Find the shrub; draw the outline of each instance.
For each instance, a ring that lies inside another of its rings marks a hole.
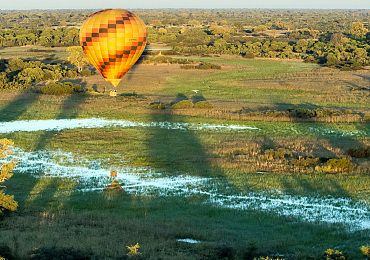
[[[260,155],[259,158],[267,160],[271,160],[275,159],[284,158],[290,156],[292,156],[292,153],[288,150],[284,148],[278,148],[277,152],[272,149],[265,150],[265,154],[264,155]]]
[[[370,114],[365,114],[363,118],[364,121],[370,121]]]
[[[126,246],[129,251],[127,254],[129,257],[133,257],[138,256],[142,253],[138,252],[138,250],[140,247],[138,243],[134,246]]]
[[[353,148],[346,151],[346,154],[352,157],[359,158],[370,158],[370,146],[366,146],[368,147]]]
[[[362,246],[361,249],[363,255],[369,260],[370,258],[370,246]]]
[[[234,253],[234,252],[233,248],[226,246],[221,246],[223,247],[216,248],[216,253],[217,259],[233,259]]]
[[[45,70],[44,73],[44,80],[52,80],[54,76],[54,73],[53,72],[49,70]]]
[[[67,70],[65,77],[69,78],[73,78],[77,77],[77,72],[73,70]]]
[[[92,74],[91,70],[87,69],[85,69],[81,71],[80,74],[80,75],[84,77],[92,75]]]
[[[221,68],[221,66],[209,63],[201,63],[198,65],[181,65],[180,68],[183,69],[216,69],[220,70]]]
[[[303,158],[299,160],[297,159],[293,159],[291,160],[291,164],[295,166],[302,166],[306,167],[315,166],[320,163],[320,158],[314,158],[306,157],[308,158]]]
[[[138,98],[133,96],[122,96],[118,97],[118,99],[124,102],[137,102],[138,100]]]
[[[192,102],[188,100],[185,100],[181,101],[173,105],[172,104],[172,109],[185,109],[192,108],[194,106]]]
[[[289,114],[291,117],[302,118],[309,118],[320,117],[335,116],[340,115],[340,113],[336,111],[329,109],[325,108],[321,109],[320,108],[312,110],[308,109],[300,108],[296,108],[298,109],[288,109]]]
[[[352,164],[347,158],[343,158],[341,159],[331,159],[327,161],[327,165],[329,170],[338,171],[346,171],[354,169]]]
[[[77,93],[82,92],[82,88],[81,85],[77,84],[73,86],[73,91]]]
[[[346,255],[339,251],[340,250],[327,249],[324,253],[324,258],[322,259],[329,260],[345,260],[347,259]]]
[[[151,104],[150,107],[150,109],[165,109],[166,108],[165,104],[161,103],[157,104],[156,102],[155,104]]]
[[[41,92],[42,94],[57,95],[65,95],[72,94],[75,92],[81,92],[81,86],[79,85],[74,85],[70,82],[59,83],[57,82],[51,82],[46,85],[41,87]]]
[[[254,53],[252,52],[247,52],[247,54],[246,52],[244,57],[248,59],[254,59],[255,57]]]
[[[213,107],[210,101],[201,101],[197,102],[194,106],[195,108],[202,109],[209,109]]]

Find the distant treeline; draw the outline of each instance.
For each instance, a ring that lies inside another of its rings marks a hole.
[[[136,12],[146,23],[148,31],[148,43],[165,43],[174,49],[163,54],[197,55],[222,54],[242,55],[247,58],[261,57],[266,58],[301,59],[307,61],[339,67],[345,69],[357,69],[370,64],[370,36],[368,18],[370,11],[362,10],[337,10],[333,11],[317,10],[154,10],[141,10]],[[87,16],[95,10],[75,11],[66,11],[32,11],[2,12],[3,16],[0,19],[3,29],[0,29],[0,47],[32,45],[49,46],[64,46],[79,45],[79,27]]]
[[[41,29],[0,29],[0,46],[3,47],[21,46],[28,45],[51,46],[70,46],[79,45],[79,29],[73,27],[68,28],[61,27],[56,29],[49,28]]]

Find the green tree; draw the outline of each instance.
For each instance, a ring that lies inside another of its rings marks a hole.
[[[336,56],[332,53],[329,53],[326,59],[327,59],[327,63],[326,61],[325,65],[330,66],[334,66],[338,65],[338,60]]]
[[[163,35],[167,34],[167,30],[165,28],[161,28],[157,31],[162,35]]]
[[[13,142],[7,139],[1,139],[0,142],[0,158],[5,160],[6,161],[1,164],[0,171],[0,183],[1,183],[8,179],[13,175],[12,173],[13,167],[14,169],[16,165],[13,160],[9,161],[7,161],[7,159],[8,155],[12,153],[11,149],[14,144]],[[0,186],[0,212],[1,212],[5,209],[13,211],[18,207],[18,203],[14,200],[14,196],[6,195],[5,192],[5,188],[4,186]]]
[[[242,22],[240,21],[235,21],[232,25],[232,26],[236,31],[238,33],[244,29],[244,26]]]
[[[81,72],[83,68],[84,67],[90,64],[90,62],[86,56],[82,49],[82,47],[78,46],[71,46],[66,49],[66,51],[70,53],[70,56],[68,57],[68,61],[72,64],[76,66],[78,70],[78,72]]]
[[[359,38],[363,38],[363,37],[368,31],[361,22],[353,22],[351,25],[350,33],[355,36]]]
[[[196,27],[200,26],[201,23],[197,20],[192,20],[188,22],[188,24],[194,27]]]
[[[161,26],[162,26],[162,22],[159,20],[153,20],[152,22],[153,26],[155,26],[157,28]]]
[[[254,31],[259,32],[263,32],[267,31],[267,29],[266,25],[258,25],[255,29],[254,27]]]

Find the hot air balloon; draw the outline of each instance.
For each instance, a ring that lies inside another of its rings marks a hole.
[[[138,60],[145,48],[147,39],[146,28],[142,20],[131,12],[121,9],[104,9],[93,14],[84,21],[80,30],[80,43],[85,53],[91,62],[107,81],[111,82],[115,88],[124,76],[136,62]]]

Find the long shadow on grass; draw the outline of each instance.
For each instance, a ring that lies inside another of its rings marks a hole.
[[[188,174],[196,176],[212,176],[221,174],[221,170],[211,166],[208,161],[209,157],[195,132],[189,129],[174,129],[155,127],[149,127],[148,132],[147,145],[149,152],[148,156],[152,166],[163,170],[166,172],[173,174]],[[151,122],[167,122],[173,126],[184,121],[182,117],[167,116],[155,114],[151,114]]]
[[[25,113],[26,113],[30,106],[36,101],[37,101],[40,94],[33,93],[27,92],[22,92],[18,95],[17,95],[13,101],[9,102],[9,104],[4,107],[0,110],[0,122],[13,121],[18,119]]]
[[[59,187],[54,187],[58,182],[53,178],[51,181],[49,178],[45,178],[41,177],[37,183],[34,186],[27,202],[34,203],[41,199],[44,201],[52,201],[56,194],[49,192],[42,192],[52,187],[57,191],[59,190]],[[59,113],[55,119],[72,119],[77,118],[79,113],[78,109],[81,104],[85,102],[87,95],[69,95],[64,100]],[[58,133],[57,131],[44,131],[40,136],[35,144],[34,149],[36,151],[42,151],[46,149],[51,141]],[[63,195],[59,196],[56,196],[61,205],[65,203],[65,202],[71,194],[67,192]],[[71,186],[62,188],[71,191],[73,191],[75,183],[71,182]],[[35,193],[37,195],[32,195],[31,193]],[[42,194],[42,196],[38,195]]]

